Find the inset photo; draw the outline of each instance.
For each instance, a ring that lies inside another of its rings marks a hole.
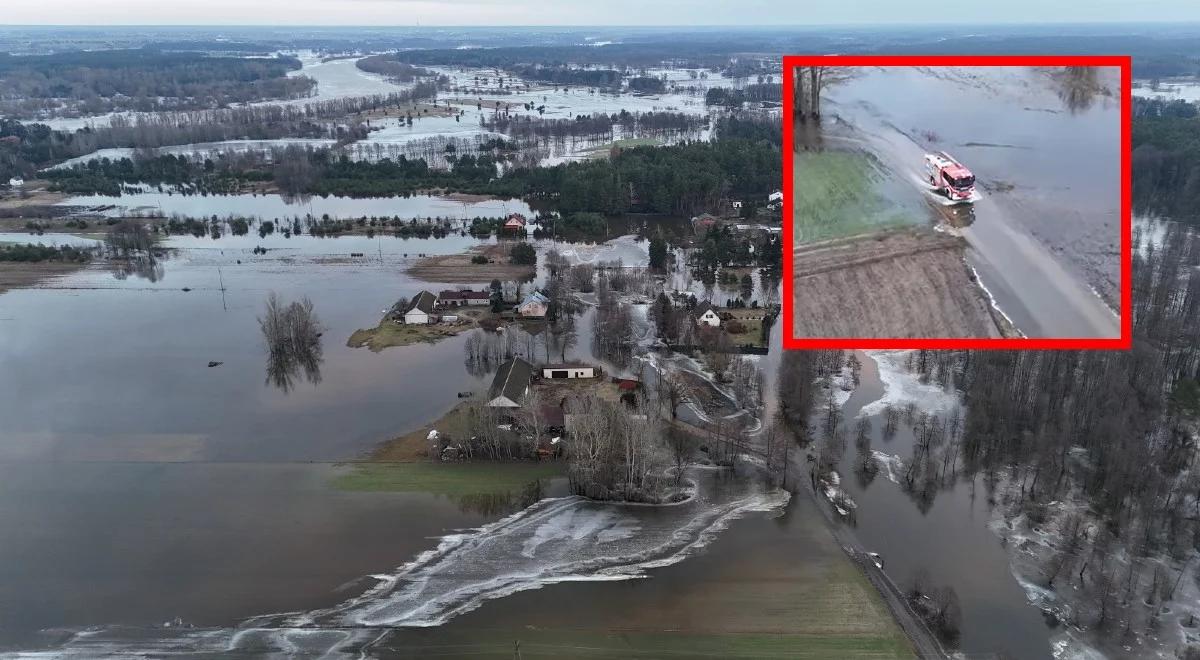
[[[786,348],[1129,348],[1130,341],[1129,74],[1130,58],[1085,56],[786,56],[783,60],[784,95],[784,343]]]

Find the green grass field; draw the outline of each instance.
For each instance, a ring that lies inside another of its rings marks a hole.
[[[888,197],[886,191],[888,183],[869,155],[858,152],[830,151],[804,151],[794,153],[793,184],[793,225],[797,244],[847,237],[896,226],[918,223],[916,215]]]
[[[788,658],[829,660],[906,659],[914,657],[906,640],[901,637],[888,638],[827,635],[781,634],[698,634],[694,632],[596,632],[584,630],[543,630],[533,626],[522,630],[480,630],[462,637],[443,634],[425,644],[409,640],[402,649],[387,648],[389,657],[428,657],[445,655],[481,657],[514,658],[518,638],[520,658],[668,658],[700,657],[719,658]],[[480,641],[480,637],[490,637],[495,641]]]
[[[557,462],[538,462],[504,463],[494,462],[460,463],[410,462],[404,463],[380,463],[355,463],[346,473],[336,476],[332,482],[335,487],[344,490],[386,492],[424,492],[455,497],[508,492],[519,493],[529,484],[537,480],[564,475],[564,464]]]

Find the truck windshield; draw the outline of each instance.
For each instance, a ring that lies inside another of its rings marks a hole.
[[[957,189],[963,189],[970,188],[974,183],[974,176],[967,176],[956,178],[946,175],[945,178],[950,185]]]

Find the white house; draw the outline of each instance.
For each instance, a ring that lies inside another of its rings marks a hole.
[[[594,378],[596,375],[596,369],[592,366],[581,364],[547,364],[542,367],[542,377],[550,379],[563,379]]]
[[[9,180],[8,185],[12,188],[18,188],[24,186],[24,180],[18,177],[14,177]]]
[[[517,408],[521,406],[528,392],[534,371],[534,366],[519,358],[514,358],[502,364],[495,375],[489,391],[488,407]]]
[[[780,191],[775,191],[768,196],[768,203],[771,204],[778,203],[782,203],[783,199],[783,193]]]
[[[436,297],[431,293],[423,290],[413,298],[404,314],[404,322],[407,324],[427,324],[435,322],[437,318],[434,314],[434,309],[436,301]]]
[[[719,327],[721,324],[721,319],[713,306],[708,301],[698,303],[692,311],[692,315],[696,322],[699,324],[711,327]]]
[[[518,305],[517,311],[521,316],[529,318],[541,318],[546,316],[548,309],[549,299],[537,291],[533,291]]]

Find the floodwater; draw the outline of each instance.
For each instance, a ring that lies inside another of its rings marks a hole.
[[[1033,337],[1118,337],[1118,316],[1108,305],[1119,305],[1120,187],[1119,104],[1114,96],[1069,94],[1041,69],[979,67],[973,68],[862,70],[853,78],[830,89],[828,97],[836,117],[829,120],[834,127],[841,121],[899,177],[911,181],[913,193],[928,198],[931,217],[965,236],[972,247],[967,258],[1000,308],[1025,335]],[[943,149],[963,162],[976,175],[981,199],[968,209],[948,210],[927,190],[921,169],[923,153]],[[1113,85],[1113,73],[1103,68],[1098,75],[1099,82]]]
[[[475,201],[463,201],[450,198],[427,196],[358,198],[309,196],[289,197],[276,194],[188,195],[166,192],[143,192],[118,196],[92,195],[70,197],[56,205],[89,208],[106,207],[100,214],[110,217],[133,215],[164,217],[182,216],[191,218],[234,217],[271,219],[312,217],[318,219],[327,215],[333,219],[354,219],[362,217],[460,219],[479,217],[498,217],[513,213],[532,215],[532,209],[522,200],[491,199]]]
[[[912,431],[902,420],[894,436],[884,437],[884,406],[890,404],[902,410],[908,404],[946,420],[959,404],[958,396],[944,391],[935,383],[926,384],[905,370],[906,351],[874,351],[858,354],[863,363],[861,382],[841,407],[848,436],[847,448],[838,468],[842,487],[857,504],[853,521],[845,521],[866,551],[881,553],[886,574],[904,590],[919,571],[927,571],[936,587],[952,586],[959,597],[962,610],[960,649],[970,657],[1006,657],[1035,660],[1049,660],[1051,630],[1012,574],[1009,558],[1000,538],[987,526],[993,517],[983,476],[961,476],[955,484],[924,501],[902,489],[904,467],[897,461],[911,458],[914,440]],[[855,472],[854,426],[859,416],[871,421],[871,446],[882,467],[874,479],[866,482]]]
[[[448,500],[423,494],[341,492],[328,486],[339,461],[362,455],[384,439],[427,423],[454,404],[456,391],[485,389],[489,376],[472,376],[464,364],[463,336],[431,345],[393,348],[378,354],[343,346],[353,329],[372,326],[396,297],[440,285],[412,282],[402,271],[415,255],[457,252],[479,240],[455,235],[441,239],[280,237],[166,238],[170,254],[153,280],[93,268],[0,296],[0,492],[0,538],[0,566],[11,567],[0,587],[0,648],[51,648],[83,657],[134,650],[200,653],[300,649],[352,653],[377,639],[381,651],[540,617],[555,603],[576,603],[553,618],[567,628],[575,621],[619,621],[618,612],[644,612],[716,567],[768,566],[796,561],[818,522],[806,495],[784,508],[782,493],[763,491],[760,481],[699,469],[700,500],[670,508],[627,507],[555,498],[499,521]],[[1014,657],[1044,658],[1046,630],[1008,571],[1007,557],[990,531],[982,486],[973,499],[966,484],[940,494],[925,515],[883,475],[862,488],[846,470],[845,486],[859,503],[856,533],[867,548],[882,552],[896,582],[922,566],[958,591],[964,609],[963,648],[975,654],[1007,649]],[[326,328],[318,379],[297,374],[287,392],[270,382],[256,319],[270,290],[290,299],[308,295]],[[558,249],[575,261],[645,260],[646,242],[625,237],[602,244],[559,244]],[[913,397],[943,413],[956,399],[893,380],[883,398],[897,403]],[[878,416],[882,386],[867,362],[863,386],[845,403],[848,417],[858,408]],[[756,358],[766,375],[764,417],[773,414],[778,351]],[[580,321],[574,356],[603,363],[590,353],[590,309]],[[884,453],[906,456],[912,439],[902,433],[875,446]],[[680,276],[672,284],[686,288],[698,284]]]
[[[164,238],[167,255],[154,269],[117,276],[99,265],[0,296],[0,529],[0,566],[9,567],[0,585],[0,648],[29,648],[62,640],[47,629],[118,625],[149,635],[175,618],[195,627],[234,626],[248,617],[284,611],[316,612],[361,594],[388,573],[439,545],[438,539],[495,521],[450,500],[423,494],[342,492],[329,486],[342,461],[360,457],[388,438],[428,423],[457,403],[456,392],[485,390],[491,378],[464,365],[465,334],[431,345],[390,348],[380,354],[344,346],[353,330],[373,326],[396,298],[446,286],[412,281],[403,270],[421,254],[457,253],[484,240],[454,235],[439,239],[351,236],[243,236]],[[633,509],[629,516],[612,516],[580,502],[548,522],[563,527],[603,518],[612,524],[602,538],[621,542],[619,557],[632,555],[634,543],[648,544],[648,561],[679,561],[741,513],[776,506],[766,493],[740,490],[723,499],[724,513],[698,503],[655,518],[654,509]],[[323,326],[322,357],[314,373],[292,373],[284,389],[270,373],[257,319],[272,290],[288,301],[308,296]],[[643,264],[647,245],[630,237],[599,245],[559,244],[579,261],[622,259]],[[579,340],[567,357],[591,360],[620,371],[591,353],[589,310],[579,321]],[[89,240],[65,234],[4,234],[0,240],[85,244]],[[571,562],[585,541],[547,537],[538,542]],[[556,564],[547,580],[572,572],[569,565]],[[484,586],[477,591],[480,601],[500,594]],[[227,207],[208,207],[204,214],[231,212]],[[462,603],[446,605],[449,618]],[[506,565],[498,549],[494,566]],[[449,563],[428,567],[444,573]]]
[[[340,98],[390,94],[408,89],[411,85],[393,83],[381,76],[365,72],[357,68],[355,58],[339,59],[323,62],[321,56],[305,51],[297,56],[303,68],[289,73],[289,77],[304,75],[316,80],[317,86],[311,96],[283,101],[264,101],[251,105],[302,105],[306,103],[333,100]],[[84,117],[56,118],[38,121],[58,130],[76,130],[90,126],[94,127],[107,126],[117,113],[134,122],[139,116],[154,115],[159,113],[125,112]]]

